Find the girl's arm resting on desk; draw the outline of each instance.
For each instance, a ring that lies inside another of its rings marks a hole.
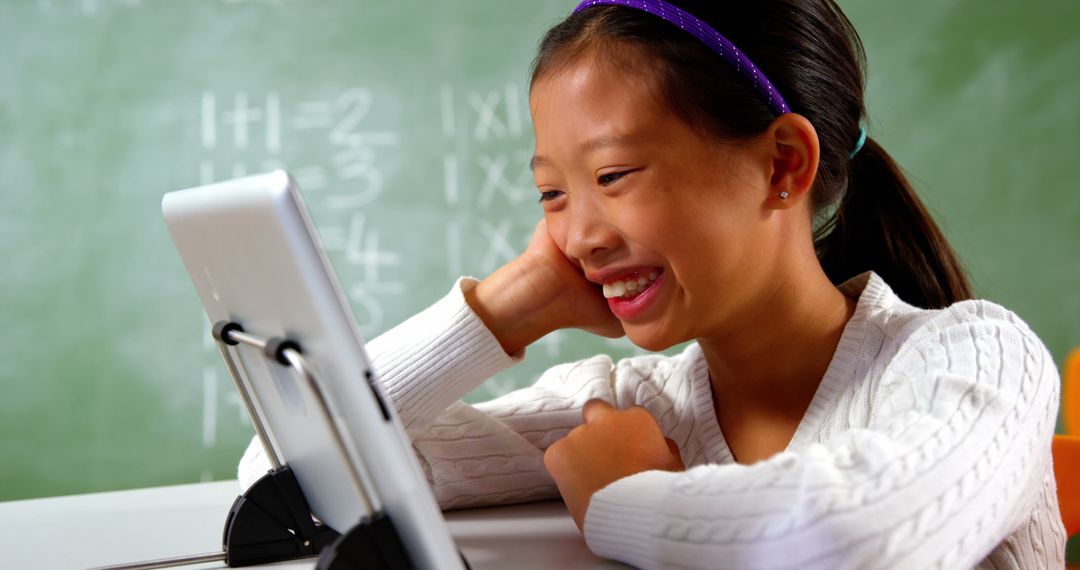
[[[593,552],[643,567],[806,568],[972,568],[1035,513],[1056,513],[1056,508],[1034,509],[1039,502],[1054,502],[1053,476],[1047,465],[1060,384],[1052,358],[1025,325],[988,320],[928,330],[907,342],[882,377],[874,406],[878,409],[868,428],[848,431],[798,453],[786,452],[752,465],[703,465],[681,473],[649,471],[622,479],[593,494],[585,518],[585,538]],[[1039,566],[1060,557],[1064,547],[1051,537],[1042,552],[1028,553]],[[1053,529],[1057,521],[1046,521],[1042,528]]]
[[[507,356],[503,346],[465,299],[478,283],[464,278],[441,301],[369,343],[373,364],[406,429],[437,498],[443,509],[510,503],[558,497],[557,490],[542,461],[545,449],[582,422],[581,410],[587,400],[597,398],[613,401],[611,361],[604,357],[552,368],[530,387],[472,407],[460,399],[493,375],[517,362],[523,353]]]

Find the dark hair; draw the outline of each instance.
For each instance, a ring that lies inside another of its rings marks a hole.
[[[908,304],[935,309],[972,297],[964,268],[895,162],[876,142],[868,138],[855,158],[848,158],[858,139],[864,114],[865,54],[862,43],[849,20],[832,0],[753,0],[741,2],[678,1],[679,5],[726,36],[757,65],[795,112],[807,118],[816,130],[822,150],[812,196],[817,224],[813,239],[821,265],[835,284],[869,270],[877,272]],[[596,54],[602,61],[654,77],[658,96],[690,125],[720,140],[740,140],[763,133],[776,116],[746,80],[701,41],[671,24],[639,10],[615,6],[596,6],[571,15],[547,32],[540,44],[531,83],[572,63],[585,53]]]

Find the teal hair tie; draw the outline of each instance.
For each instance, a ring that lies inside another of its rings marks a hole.
[[[854,149],[850,152],[848,156],[849,160],[853,158],[863,147],[867,137],[866,131],[864,127],[860,126],[860,135]]]

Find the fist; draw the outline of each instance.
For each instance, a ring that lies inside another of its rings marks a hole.
[[[565,437],[549,447],[544,456],[545,466],[553,478],[579,530],[583,530],[585,515],[592,495],[609,484],[629,475],[651,470],[685,471],[676,443],[664,437],[656,421],[647,410],[638,406],[619,411],[603,400],[590,400],[583,408],[584,424],[574,429]]]

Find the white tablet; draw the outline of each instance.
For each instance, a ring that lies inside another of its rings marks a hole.
[[[283,337],[298,343],[325,390],[353,467],[363,478],[398,531],[414,563],[421,568],[462,568],[458,552],[396,412],[374,380],[358,328],[294,182],[284,170],[168,193],[161,202],[165,221],[212,324],[224,320],[238,322],[247,333],[264,337]],[[313,391],[291,369],[273,364],[256,348],[240,346],[233,350],[256,397],[255,412],[262,418],[277,456],[293,470],[314,515],[338,532],[345,533],[369,512],[321,412]]]

